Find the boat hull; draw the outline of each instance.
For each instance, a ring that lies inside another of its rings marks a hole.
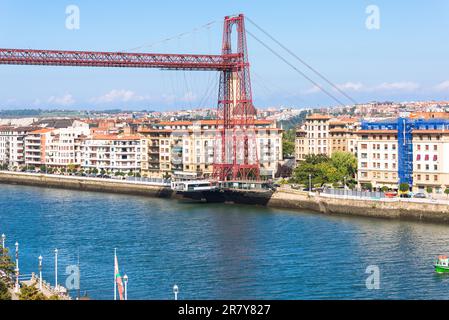
[[[438,273],[449,273],[449,267],[446,267],[435,265],[435,272]]]

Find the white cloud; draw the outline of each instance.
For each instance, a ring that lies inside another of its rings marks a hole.
[[[439,84],[434,87],[435,90],[441,92],[449,91],[449,80],[445,81]]]
[[[376,85],[369,86],[364,84],[360,82],[355,82],[347,81],[349,82],[335,85],[341,90],[347,92],[373,93],[374,92],[412,92],[417,90],[421,88],[420,84],[413,82],[409,81],[397,82],[386,82]],[[314,86],[309,89],[302,92],[302,94],[315,94],[320,92],[319,87]],[[440,85],[449,91],[449,80],[445,83]],[[337,91],[334,87],[333,91],[336,92]],[[330,88],[324,87],[328,90]]]
[[[99,97],[95,97],[89,100],[92,101],[90,102],[101,104],[107,103],[126,102],[137,102],[142,101],[149,100],[149,97],[142,96],[137,94],[133,91],[129,90],[111,90],[111,91]]]
[[[364,85],[363,84],[359,82],[356,83],[352,82],[347,82],[345,83],[336,85],[339,89],[345,91],[345,90],[350,91],[361,91],[365,89],[366,89]]]
[[[318,86],[314,86],[308,89],[303,91],[302,93],[307,95],[310,94],[315,94],[321,92],[321,90]]]
[[[76,102],[71,94],[65,94],[65,95],[60,97],[52,96],[47,100],[47,103],[55,105],[66,106],[72,105]],[[40,103],[39,99],[37,102]]]
[[[374,88],[375,91],[408,91],[406,92],[414,91],[420,88],[420,84],[413,82],[393,82],[391,83],[385,82],[375,87]]]

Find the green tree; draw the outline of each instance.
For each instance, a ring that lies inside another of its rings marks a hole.
[[[295,150],[295,145],[296,131],[295,129],[291,129],[284,132],[283,137],[282,144],[283,142],[283,157],[285,158],[289,158],[294,156]]]
[[[342,152],[338,151],[333,154],[330,160],[333,167],[337,169],[340,182],[346,177],[348,180],[354,177],[357,172],[357,159],[352,153],[346,152]]]
[[[8,289],[8,287],[6,283],[4,281],[0,280],[0,301],[9,300],[11,300],[11,295]]]
[[[14,272],[15,266],[11,259],[11,258],[8,253],[9,253],[9,250],[6,248],[4,248],[4,255],[3,253],[0,257],[0,270],[7,274],[7,275],[11,275]],[[0,250],[2,248],[1,244],[0,246]]]
[[[449,188],[446,188],[444,191],[444,192],[449,198]]]
[[[429,186],[426,188],[426,192],[430,194],[434,193],[433,192],[433,188]]]
[[[381,190],[383,191],[381,192],[385,192],[383,193],[388,192],[389,188],[387,186],[383,186]]]
[[[36,288],[35,284],[31,285],[32,286],[23,285],[20,290],[19,296],[19,300],[47,300],[45,296]]]
[[[408,183],[401,183],[399,187],[399,190],[404,193],[408,192],[410,191],[410,187]]]

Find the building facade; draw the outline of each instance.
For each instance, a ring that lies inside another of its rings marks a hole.
[[[357,120],[348,118],[333,118],[327,115],[314,114],[307,117],[303,126],[297,129],[295,143],[295,156],[297,164],[304,160],[309,155],[325,155],[330,157],[335,152],[339,151],[357,154],[357,137],[356,132],[358,128],[358,124]]]
[[[37,127],[15,127],[8,126],[4,127],[0,127],[0,164],[7,167],[11,169],[20,167],[25,165],[24,139],[29,133],[38,129]]]
[[[379,122],[366,122],[362,124],[362,130],[358,131],[358,156],[359,160],[358,179],[360,184],[370,183],[376,188],[381,188],[385,186],[392,189],[397,189],[401,183],[407,184],[416,192],[423,192],[431,189],[433,193],[441,194],[449,185],[449,135],[449,119],[425,119],[399,118],[395,120]]]
[[[209,177],[213,171],[214,155],[218,132],[216,120],[202,120],[200,121],[185,121],[163,122],[154,125],[149,128],[140,128],[138,132],[145,137],[146,141],[142,143],[143,151],[142,159],[147,159],[142,162],[142,172],[146,175],[159,177],[175,172],[197,173],[199,177]],[[258,157],[261,165],[261,175],[271,177],[275,175],[278,165],[282,160],[282,134],[283,130],[277,127],[275,121],[257,120],[255,124],[256,130],[256,141]]]
[[[141,171],[141,137],[137,135],[92,135],[94,136],[81,139],[81,165],[82,169],[91,171],[96,169],[99,172],[104,171],[110,174],[120,172],[125,173]]]

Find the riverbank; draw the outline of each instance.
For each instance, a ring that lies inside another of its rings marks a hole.
[[[336,214],[388,219],[396,219],[443,223],[449,223],[449,206],[446,201],[407,199],[399,199],[401,198],[389,199],[386,198],[380,199],[333,197],[322,195],[310,195],[309,193],[284,188],[279,191],[274,193],[267,205],[270,207],[292,209],[310,210],[330,215]]]
[[[268,207],[298,210],[308,210],[330,215],[335,214],[370,217],[372,218],[399,219],[443,223],[449,223],[449,206],[446,201],[442,201],[398,199],[370,199],[366,198],[360,199],[344,197],[331,197],[324,195],[312,195],[308,193],[291,189],[286,186],[273,193],[243,190],[235,190],[229,191],[238,204],[261,204]],[[137,195],[161,198],[177,198],[176,194],[167,185],[142,182],[78,177],[6,172],[0,172],[0,183],[24,185],[77,190]]]
[[[99,192],[137,195],[164,198],[171,198],[174,194],[170,187],[162,184],[133,181],[118,180],[69,176],[22,173],[10,172],[0,172],[0,183],[9,184],[14,184],[52,188]]]

